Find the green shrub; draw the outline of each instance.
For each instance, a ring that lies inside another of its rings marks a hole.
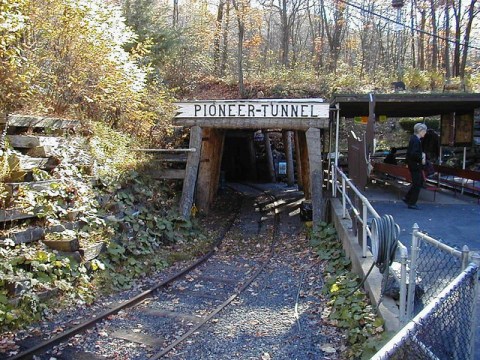
[[[325,284],[323,293],[327,301],[327,306],[324,310],[324,315],[331,324],[346,330],[348,349],[346,354],[347,358],[362,358],[369,359],[384,343],[384,320],[377,316],[364,291],[358,289],[361,279],[351,271],[351,262],[346,256],[334,227],[326,223],[322,223],[310,233],[310,244],[316,253],[325,263]]]

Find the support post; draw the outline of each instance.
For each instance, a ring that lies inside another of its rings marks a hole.
[[[320,129],[316,128],[309,128],[306,132],[306,136],[308,151],[308,156],[310,167],[310,181],[312,200],[312,218],[314,226],[319,224],[322,220],[323,198],[323,176],[321,152],[321,144]]]
[[[218,190],[220,176],[220,172],[224,142],[224,131],[212,128],[203,129],[202,139],[203,138],[201,149],[201,158],[198,171],[195,200],[196,206],[201,213],[207,214]]]
[[[413,224],[412,235],[411,256],[409,274],[409,280],[407,296],[407,321],[411,320],[413,316],[416,281],[416,274],[418,251],[419,251],[418,246],[418,239],[417,234],[419,227],[417,223]]]
[[[253,181],[257,181],[258,179],[256,163],[256,155],[253,135],[248,138],[249,159],[250,165],[249,167],[250,169],[249,179]]]
[[[263,130],[264,136],[264,140],[265,148],[267,159],[267,164],[269,173],[269,177],[271,182],[276,182],[275,169],[274,170],[273,157],[271,147],[270,140],[268,132],[264,131]]]
[[[298,144],[300,151],[299,150],[300,156],[300,164],[302,176],[303,191],[306,200],[310,200],[312,196],[311,193],[310,178],[310,174],[309,153],[307,144],[306,133],[304,132],[298,132]]]
[[[284,131],[282,135],[283,135],[284,148],[287,165],[287,185],[289,186],[293,186],[295,181],[294,180],[294,175],[293,156],[292,135],[292,131]]]
[[[301,151],[299,141],[299,131],[295,131],[294,134],[295,138],[294,142],[295,148],[295,153],[297,172],[297,181],[299,191],[304,189],[303,180],[302,164],[301,155]]]
[[[198,126],[193,126],[190,130],[190,140],[189,147],[197,149],[195,150],[197,151],[188,153],[186,171],[183,186],[182,194],[180,202],[180,213],[184,218],[189,219],[190,217],[195,195],[195,190],[200,159],[202,139],[202,129]]]

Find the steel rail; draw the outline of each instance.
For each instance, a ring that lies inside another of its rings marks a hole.
[[[68,339],[75,335],[83,332],[92,327],[102,320],[117,313],[125,308],[134,306],[139,304],[152,295],[156,291],[168,285],[187,274],[198,267],[214,255],[226,234],[232,227],[237,214],[236,212],[227,226],[218,237],[212,246],[211,250],[189,266],[149,289],[143,292],[123,303],[111,309],[103,311],[92,319],[86,321],[58,335],[40,343],[12,357],[7,358],[7,360],[21,360],[32,359],[34,355],[40,354]]]
[[[274,229],[272,235],[272,243],[271,241],[268,257],[252,276],[233,294],[221,304],[217,307],[207,316],[202,319],[197,325],[193,327],[187,332],[164,349],[150,357],[151,360],[157,360],[164,356],[177,346],[196,332],[225,308],[248,288],[251,284],[265,269],[274,255],[275,246],[278,238],[279,222],[279,211],[274,207]],[[276,201],[277,200],[276,196],[268,193],[264,190],[251,184],[243,184],[245,185],[261,191]]]

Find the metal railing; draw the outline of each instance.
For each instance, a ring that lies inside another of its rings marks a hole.
[[[428,359],[472,359],[474,354],[474,328],[473,324],[476,315],[475,302],[478,289],[478,265],[471,263],[437,295],[431,299],[427,306],[422,310],[376,354],[372,358],[373,360]]]
[[[434,298],[466,268],[470,262],[480,264],[479,255],[475,252],[470,252],[467,246],[463,246],[462,251],[453,248],[444,243],[439,241],[420,231],[418,225],[414,223],[412,231],[412,239],[409,280],[409,296],[407,300],[407,315],[411,317],[416,314],[427,304]]]
[[[401,260],[400,299],[399,317],[403,324],[410,321],[373,359],[472,359],[474,350],[474,338],[476,318],[476,301],[478,294],[478,269],[480,265],[480,255],[470,251],[465,245],[461,251],[453,248],[419,231],[418,225],[414,224],[412,231],[411,258],[407,259],[407,249],[401,249],[406,258]],[[349,213],[362,225],[363,257],[367,256],[367,236],[372,237],[367,220],[369,215],[378,219],[379,215],[366,199],[338,167],[333,166],[332,188],[333,196],[337,197],[337,192],[341,193],[343,212],[343,217],[347,219],[347,206],[353,210]],[[406,307],[404,307],[405,275],[407,262],[409,267]],[[360,201],[361,211],[348,195],[349,190]]]
[[[351,216],[356,217],[351,222],[358,221],[362,227],[362,238],[360,242],[362,247],[362,255],[364,259],[368,256],[372,256],[372,252],[368,251],[367,241],[367,237],[372,238],[372,233],[368,223],[369,216],[380,220],[380,216],[376,211],[365,196],[357,189],[353,183],[338,166],[332,164],[332,196],[336,198],[338,191],[342,197],[342,218],[347,219],[347,205],[351,210]],[[399,298],[399,320],[404,325],[410,318],[407,312],[407,271],[408,251],[405,245],[397,241],[400,257],[399,261],[400,265],[400,277],[399,281],[400,285]],[[360,203],[361,209],[357,207],[348,194],[348,190],[352,191]],[[389,276],[390,271],[386,271],[385,277]]]

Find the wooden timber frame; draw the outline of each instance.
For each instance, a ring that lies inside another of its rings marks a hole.
[[[303,189],[306,199],[312,201],[312,221],[318,224],[322,219],[322,208],[323,200],[322,187],[323,179],[321,130],[330,128],[329,103],[319,99],[255,99],[253,100],[208,100],[184,102],[177,103],[179,110],[173,121],[174,126],[190,127],[190,141],[189,148],[197,150],[188,153],[186,170],[180,204],[180,212],[186,218],[190,218],[193,206],[202,213],[207,213],[217,193],[226,132],[230,130],[262,130],[265,135],[267,157],[269,152],[267,129],[282,129],[285,146],[292,147],[292,139],[294,138],[299,186]],[[293,152],[289,148],[286,155],[287,165],[287,182],[293,184]]]

